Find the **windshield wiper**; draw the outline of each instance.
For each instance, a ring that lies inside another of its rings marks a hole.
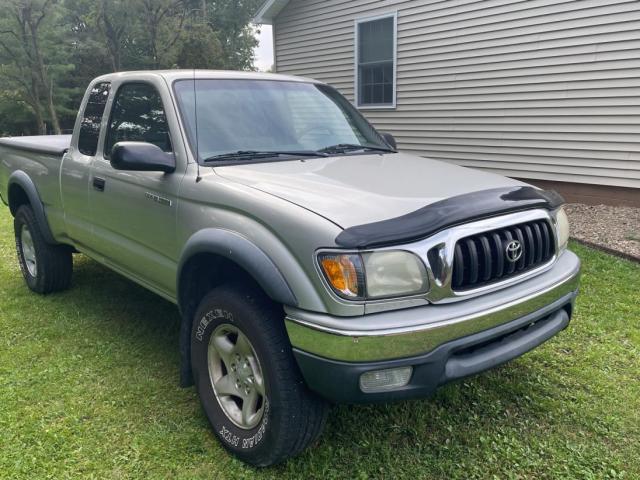
[[[220,161],[239,160],[237,161],[270,158],[281,156],[319,157],[326,157],[327,153],[319,151],[309,151],[305,150],[301,151],[265,151],[243,150],[233,151],[208,157],[203,160],[204,163]]]
[[[363,150],[382,151],[380,152],[396,153],[397,151],[393,149],[385,147],[381,147],[366,145],[352,144],[348,144],[344,143],[326,147],[319,150],[319,152],[330,153],[343,153],[349,151]]]

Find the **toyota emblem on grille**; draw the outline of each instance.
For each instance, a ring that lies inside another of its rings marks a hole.
[[[507,243],[505,251],[507,260],[513,263],[517,261],[522,257],[523,251],[522,245],[518,240],[514,240]]]

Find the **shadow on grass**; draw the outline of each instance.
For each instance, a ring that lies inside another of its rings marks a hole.
[[[177,343],[180,321],[180,317],[177,306],[148,290],[86,257],[78,254],[75,259],[72,288],[63,294],[67,304],[71,304],[78,308],[88,308],[87,314],[100,316],[98,325],[106,326],[112,331],[122,330],[126,332],[138,331],[148,336],[149,343],[153,344],[158,343],[162,350],[179,348]],[[122,337],[123,342],[128,342],[128,338]],[[168,333],[176,335],[173,339]]]

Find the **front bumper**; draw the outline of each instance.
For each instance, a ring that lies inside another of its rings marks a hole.
[[[330,400],[337,402],[365,402],[424,396],[433,392],[438,385],[482,371],[521,355],[547,340],[567,326],[571,316],[579,282],[580,262],[575,254],[566,250],[550,269],[533,278],[502,290],[464,301],[368,315],[354,318],[337,317],[291,309],[287,310],[286,326],[299,365],[309,387]],[[409,384],[398,389],[375,393],[363,393],[359,387],[359,377],[364,372],[409,365],[414,368]]]

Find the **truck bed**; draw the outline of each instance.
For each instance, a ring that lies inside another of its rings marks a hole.
[[[71,135],[44,135],[42,136],[32,136],[0,138],[0,196],[4,204],[9,202],[9,192],[8,183],[11,175],[19,171],[27,175],[33,182],[47,218],[53,237],[57,240],[64,232],[64,216],[62,208],[60,188],[59,184],[60,170],[64,153],[69,148],[71,141]]]
[[[0,138],[0,145],[7,147],[35,152],[55,155],[61,157],[65,150],[69,148],[72,135],[41,135],[39,136],[34,136],[12,137]]]

